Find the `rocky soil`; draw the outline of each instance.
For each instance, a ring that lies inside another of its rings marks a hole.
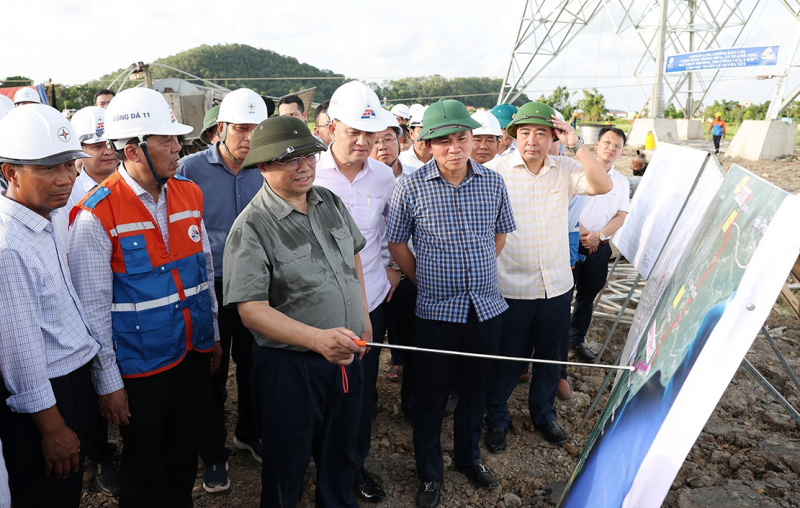
[[[800,427],[741,366],[678,473],[664,503],[665,507],[800,507]],[[549,443],[533,430],[527,412],[526,400],[528,385],[518,385],[510,400],[513,422],[506,453],[494,455],[483,450],[484,460],[502,481],[500,488],[490,491],[476,489],[452,467],[452,416],[445,419],[442,440],[445,453],[445,475],[441,507],[555,507],[600,411],[595,411],[588,423],[579,433],[577,429],[606,374],[601,369],[571,368],[569,374],[574,396],[570,401],[556,401],[559,420],[571,438],[560,447]],[[378,382],[379,395],[384,408],[378,415],[368,470],[381,478],[389,498],[379,505],[386,508],[413,507],[417,488],[410,426],[399,412],[399,385],[380,376]],[[196,508],[257,507],[260,488],[260,469],[248,454],[235,450],[229,461],[232,487],[222,494],[207,494],[202,488],[202,464],[199,468],[194,494]],[[800,393],[782,368],[773,350],[763,336],[758,336],[747,357],[795,408],[800,408]],[[800,322],[778,301],[767,323],[767,327],[795,372],[800,372]],[[755,163],[722,157],[720,161],[725,169],[735,162],[792,192],[800,191],[800,174],[796,157],[784,161]],[[117,507],[117,500],[96,491],[87,472],[82,508]],[[613,362],[627,335],[627,326],[620,326],[603,358],[603,364]],[[597,350],[608,333],[609,323],[595,320],[588,336],[589,345]],[[314,507],[314,468],[313,463],[306,477],[300,507]],[[236,418],[235,379],[232,371],[228,381],[229,397],[227,409],[228,428],[232,429]],[[617,166],[623,174],[630,175],[630,155],[628,149]],[[381,371],[388,370],[389,354],[383,352]],[[606,402],[607,391],[600,406]]]

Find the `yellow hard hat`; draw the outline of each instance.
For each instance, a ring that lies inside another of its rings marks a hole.
[[[721,118],[721,114],[720,112],[716,112],[715,115],[715,117],[719,118],[720,116]]]

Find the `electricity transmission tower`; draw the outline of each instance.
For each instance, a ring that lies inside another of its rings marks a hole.
[[[665,105],[674,101],[687,118],[691,118],[722,71],[718,70],[664,75],[664,62],[667,55],[709,50],[736,46],[744,30],[757,8],[765,0],[526,0],[504,83],[497,103],[512,102],[555,60],[559,57],[576,37],[599,16],[607,16],[621,45],[633,75],[646,96],[644,80],[653,82],[650,97],[649,117],[663,117]],[[770,0],[780,2],[800,21],[800,0]],[[800,86],[795,92],[800,93]]]

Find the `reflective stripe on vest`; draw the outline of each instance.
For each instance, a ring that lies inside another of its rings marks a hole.
[[[116,228],[112,228],[108,233],[112,236],[117,236],[122,233],[124,233],[149,229],[156,229],[153,223],[149,221],[145,222],[138,222],[118,225]]]
[[[112,312],[139,312],[165,306],[180,301],[180,295],[176,293],[166,297],[139,303],[113,303],[111,309]],[[190,288],[185,288],[184,293],[186,297],[195,296],[200,292],[208,289],[209,285],[207,281],[197,286]]]

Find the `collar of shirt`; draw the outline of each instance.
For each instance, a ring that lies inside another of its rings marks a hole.
[[[151,194],[147,191],[132,178],[126,170],[123,162],[119,165],[118,171],[123,179],[140,199],[143,197],[148,198],[153,201]],[[161,203],[165,198],[165,193],[167,189],[167,183],[161,186],[161,192],[158,199],[158,203]]]
[[[344,178],[346,178],[340,171],[332,154],[334,143],[331,143],[327,151],[322,153],[318,162],[316,171],[329,170],[333,170]],[[377,160],[368,157],[362,168],[353,180],[352,184],[364,177],[368,172],[364,170],[375,171],[376,169],[375,165],[379,163]]]
[[[82,194],[81,198],[85,195],[101,182],[96,182],[84,169],[77,178],[74,185]]]
[[[279,220],[283,219],[296,209],[274,191],[266,181],[260,192],[264,203],[267,207],[275,216]],[[316,189],[312,186],[307,195],[307,199],[311,204],[316,205],[323,201]]]
[[[19,221],[34,232],[39,234],[49,226],[52,230],[52,225],[50,221],[23,205],[7,197],[5,191],[0,194],[0,211],[4,212],[13,217]]]
[[[438,164],[434,158],[424,166],[418,170],[424,170],[424,180],[429,181],[438,178],[444,179],[439,171]],[[475,175],[482,176],[483,174],[481,169],[481,165],[475,163],[470,159],[468,159],[469,163],[467,174],[462,183],[466,183]]]
[[[537,177],[547,173],[552,168],[556,168],[557,164],[554,158],[548,154],[545,155],[542,168],[538,175],[534,175],[527,167],[519,149],[517,150],[509,154],[511,166],[515,168],[518,167],[522,168],[532,176]]]
[[[210,146],[208,150],[206,150],[209,164],[217,164],[221,166],[225,171],[229,173],[234,174],[232,170],[227,166],[222,157],[220,153],[220,147],[221,141],[217,141],[215,144]]]

